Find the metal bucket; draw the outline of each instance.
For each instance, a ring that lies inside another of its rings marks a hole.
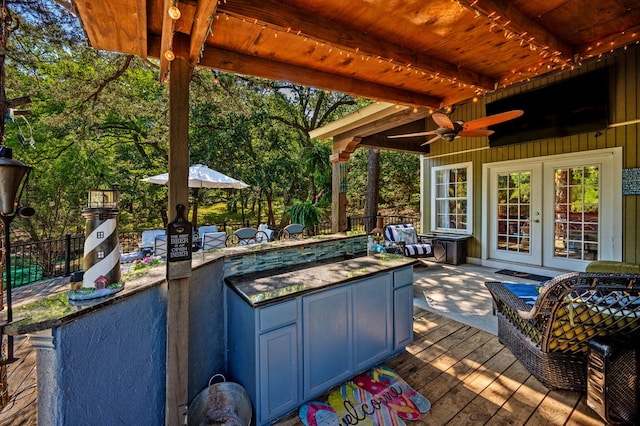
[[[246,391],[240,384],[232,382],[226,382],[225,377],[221,374],[215,374],[209,381],[208,387],[202,390],[194,399],[188,408],[188,425],[192,425],[196,426],[207,425],[250,426],[252,415],[252,403]],[[222,378],[222,382],[211,384],[217,378]]]

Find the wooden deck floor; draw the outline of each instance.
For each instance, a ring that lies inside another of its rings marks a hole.
[[[579,393],[564,391],[549,391],[522,366],[494,335],[465,325],[434,313],[414,308],[414,342],[406,351],[385,363],[398,372],[409,383],[431,401],[433,407],[417,421],[407,421],[407,426],[472,425],[604,425],[603,421],[586,405],[586,397]],[[16,348],[20,363],[12,364],[12,369],[19,369],[21,374],[14,370],[10,383],[14,385],[12,403],[0,415],[0,425],[37,425],[37,398],[35,380],[35,352],[25,340],[17,343]],[[293,415],[275,423],[279,426],[302,425],[297,416]]]
[[[586,404],[585,394],[566,391],[550,391],[528,372],[509,350],[499,343],[497,336],[462,324],[439,315],[414,308],[414,343],[407,347],[407,351],[389,360],[385,364],[397,371],[408,383],[431,401],[432,406],[429,412],[422,415],[419,421],[407,421],[407,426],[431,425],[604,425],[603,421]],[[274,423],[279,426],[303,425],[295,414]]]

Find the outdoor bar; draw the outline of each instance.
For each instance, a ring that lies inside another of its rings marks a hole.
[[[189,323],[177,326],[188,328],[189,346],[177,349],[188,353],[188,399],[176,408],[186,415],[190,402],[205,388],[212,375],[221,374],[245,387],[252,401],[256,424],[267,424],[357,373],[373,366],[399,352],[412,340],[413,259],[395,255],[366,256],[366,236],[335,235],[238,247],[194,255],[189,298]],[[16,320],[4,330],[12,336],[28,334],[37,350],[39,424],[103,424],[112,420],[127,424],[163,424],[165,417],[167,330],[167,284],[164,267],[155,267],[143,276],[127,281],[124,289],[111,297],[78,302],[69,301],[66,292],[22,307],[16,311]],[[264,351],[275,344],[276,352]],[[283,335],[290,346],[282,346]],[[354,325],[341,328],[345,321]]]

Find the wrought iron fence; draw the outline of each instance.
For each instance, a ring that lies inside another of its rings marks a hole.
[[[15,243],[11,245],[11,258],[12,287],[18,287],[47,279],[64,276],[68,276],[72,273],[82,270],[82,263],[85,235],[76,236],[66,235],[65,238],[35,242]],[[142,230],[120,231],[119,238],[122,252],[133,252],[139,250]],[[376,221],[376,217],[358,216],[349,216],[347,220],[347,231],[360,232],[369,232],[368,226]],[[396,216],[384,216],[384,224],[399,223],[413,223],[415,227],[419,227],[419,217],[398,215]],[[240,228],[252,226],[249,222],[239,223],[225,222],[217,227],[229,234]],[[314,234],[331,234],[331,222],[323,222],[314,227]]]

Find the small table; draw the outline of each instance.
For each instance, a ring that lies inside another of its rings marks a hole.
[[[446,234],[437,234],[432,233],[428,234],[420,234],[419,236],[433,241],[434,245],[437,240],[445,249],[445,255],[440,258],[436,259],[436,261],[454,265],[458,265],[466,262],[467,251],[466,244],[467,240],[472,237],[468,235]]]

